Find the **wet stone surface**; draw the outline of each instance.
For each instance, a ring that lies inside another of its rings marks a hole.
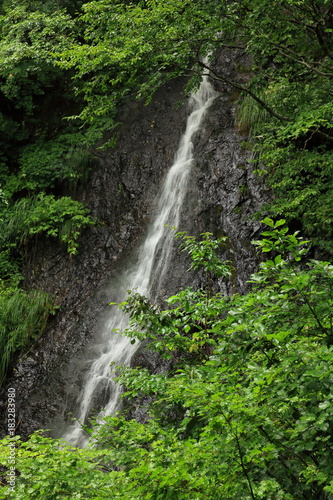
[[[78,362],[83,365],[93,358],[93,343],[89,349],[89,341],[97,335],[99,326],[108,313],[121,279],[121,271],[129,265],[132,254],[139,246],[152,215],[152,206],[163,176],[172,163],[185,125],[188,112],[186,101],[180,107],[175,105],[183,98],[184,79],[169,84],[158,92],[148,108],[136,102],[127,104],[120,112],[119,138],[115,148],[96,152],[96,159],[88,184],[75,196],[88,206],[99,222],[95,227],[87,229],[81,236],[78,255],[69,258],[65,249],[52,241],[39,241],[27,260],[25,270],[26,286],[42,289],[56,296],[59,309],[43,336],[27,354],[17,358],[10,368],[7,381],[0,395],[1,435],[6,434],[6,396],[8,387],[16,388],[18,433],[25,437],[36,429],[47,428],[73,404],[83,381],[75,375],[75,367]],[[219,94],[205,118],[203,129],[195,137],[194,152],[195,160],[184,205],[180,229],[195,235],[207,231],[228,237],[228,244],[222,257],[232,261],[236,269],[231,281],[226,284],[217,284],[224,293],[243,292],[247,289],[246,280],[258,263],[250,241],[258,237],[261,225],[251,217],[268,196],[252,172],[251,152],[241,147],[245,138],[234,127],[234,91],[223,83],[214,83]],[[185,273],[188,266],[185,255],[175,250],[172,267],[162,285],[161,300],[184,286],[199,285],[198,280]],[[246,63],[236,51],[230,54],[221,54],[214,65],[228,76],[243,79],[244,75],[236,73],[235,66]],[[155,356],[141,351],[133,359],[133,365],[146,365],[154,372],[162,368]],[[133,413],[144,421],[146,401]]]

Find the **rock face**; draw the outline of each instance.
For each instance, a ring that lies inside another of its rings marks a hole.
[[[110,302],[123,268],[127,266],[132,253],[139,245],[151,216],[152,206],[164,174],[171,165],[184,129],[188,110],[183,93],[185,79],[178,79],[161,88],[148,107],[136,102],[129,103],[120,111],[119,118],[122,123],[119,127],[117,147],[96,151],[96,161],[88,183],[76,196],[87,205],[99,222],[94,228],[90,228],[81,236],[78,254],[70,259],[63,248],[53,242],[41,240],[26,263],[26,286],[43,289],[57,297],[59,310],[42,337],[30,351],[13,363],[0,401],[3,414],[1,435],[6,434],[5,420],[7,387],[16,389],[18,433],[24,436],[39,428],[49,428],[51,422],[73,404],[81,381],[76,379],[74,368],[79,359],[82,364],[91,354],[85,347],[96,334],[100,322],[108,312]],[[235,270],[231,282],[220,287],[226,293],[246,291],[246,279],[256,266],[256,257],[249,241],[258,236],[261,225],[250,217],[261,205],[266,195],[252,172],[250,152],[241,148],[244,137],[234,128],[235,97],[233,89],[219,82],[215,87],[220,93],[205,118],[203,128],[195,140],[195,161],[184,206],[180,230],[185,230],[194,235],[208,230],[217,236],[226,235],[229,243],[224,257],[233,262]],[[161,298],[190,283],[190,277],[186,273],[186,257],[175,250],[176,258],[161,290]],[[246,63],[240,53],[220,53],[214,66],[229,77],[242,79],[243,75],[236,71],[236,67]]]

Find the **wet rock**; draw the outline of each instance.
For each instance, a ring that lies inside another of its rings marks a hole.
[[[75,374],[75,367],[79,362],[83,367],[94,354],[85,348],[97,334],[100,323],[107,314],[121,278],[121,269],[129,266],[132,253],[139,246],[152,215],[152,205],[164,174],[171,165],[185,126],[188,111],[186,104],[175,107],[183,97],[184,79],[171,82],[158,92],[148,108],[137,102],[129,102],[120,111],[119,118],[122,122],[118,130],[118,141],[115,148],[95,151],[96,161],[88,183],[76,196],[89,207],[98,221],[96,227],[87,229],[81,236],[78,255],[69,258],[65,249],[53,242],[40,240],[27,261],[25,269],[26,287],[40,288],[56,296],[59,310],[44,334],[28,353],[13,362],[0,398],[3,424],[0,430],[3,436],[6,432],[6,387],[15,387],[17,396],[17,409],[18,432],[25,436],[39,428],[48,428],[57,415],[63,421],[65,412],[74,407],[82,382]],[[234,91],[227,84],[215,83],[219,94],[204,120],[204,126],[195,139],[195,160],[179,228],[195,235],[209,230],[216,236],[228,236],[228,245],[222,257],[232,261],[236,271],[228,284],[217,284],[224,293],[243,292],[247,289],[246,280],[257,264],[257,258],[249,242],[260,232],[260,224],[251,217],[267,197],[264,188],[252,172],[251,152],[241,146],[245,138],[234,127],[235,101]],[[190,284],[195,285],[197,278],[187,274],[188,262],[186,256],[175,249],[172,268],[162,284],[160,300]],[[236,65],[247,63],[237,51],[221,53],[214,64],[229,77],[244,78],[236,70]],[[147,366],[154,371],[164,369],[155,355],[139,350],[133,363]],[[144,419],[145,411],[137,409],[137,415]]]

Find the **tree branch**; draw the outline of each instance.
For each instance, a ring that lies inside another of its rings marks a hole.
[[[328,141],[333,142],[333,136],[331,136],[317,129],[313,129],[311,128],[308,130],[313,131],[314,135],[316,134],[327,140],[330,140]]]
[[[241,467],[248,483],[248,485],[250,490],[251,496],[253,500],[256,500],[256,498],[253,491],[252,486],[249,475],[244,463],[243,458],[243,454],[240,445],[238,436],[236,430],[235,435],[237,446],[238,451],[240,459]]]
[[[295,56],[291,55],[294,52],[290,50],[285,47],[281,47],[282,50],[280,52],[282,55],[290,59],[295,62],[300,64],[306,67],[312,71],[322,76],[329,77],[327,78],[331,78],[333,77],[333,73],[327,73],[320,71],[313,66],[301,59],[299,59]],[[285,53],[284,50],[289,50],[290,54],[289,55],[286,51]],[[278,44],[277,47],[279,47]]]
[[[210,75],[213,80],[221,81],[228,84],[233,87],[246,93],[252,97],[259,104],[271,115],[280,120],[290,122],[293,120],[276,112],[257,96],[256,94],[246,87],[227,78],[217,73],[210,67],[204,63],[198,60],[199,65],[209,71]]]

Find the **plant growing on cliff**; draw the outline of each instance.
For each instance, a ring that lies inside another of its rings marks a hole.
[[[55,198],[53,195],[46,195],[42,192],[38,197],[32,198],[23,198],[13,205],[13,207],[7,212],[3,227],[3,233],[0,241],[3,246],[10,245],[17,242],[21,244],[26,243],[35,235],[43,234],[49,237],[57,237],[59,240],[67,245],[67,250],[71,255],[76,254],[78,245],[77,240],[83,228],[95,223],[88,214],[88,210],[80,203],[68,197]]]
[[[0,497],[47,499],[73,497],[97,499],[108,498],[137,499],[212,500],[220,499],[279,500],[328,500],[333,493],[332,449],[333,297],[333,268],[332,263],[312,260],[305,263],[306,245],[296,234],[289,234],[282,221],[276,223],[267,218],[268,229],[256,244],[269,257],[251,278],[253,290],[244,296],[223,297],[215,294],[205,295],[206,316],[209,320],[209,337],[212,341],[206,356],[188,356],[190,349],[188,323],[198,326],[203,317],[202,295],[192,289],[193,305],[189,299],[189,289],[169,299],[167,310],[161,311],[150,304],[149,315],[130,299],[128,305],[138,326],[147,329],[147,325],[152,324],[145,334],[138,330],[138,335],[151,339],[153,329],[164,334],[164,343],[170,342],[169,350],[177,354],[173,372],[169,374],[151,374],[146,370],[125,368],[118,379],[126,384],[127,395],[132,397],[143,392],[153,397],[147,410],[150,417],[142,424],[123,416],[107,417],[103,426],[92,432],[97,448],[89,450],[70,450],[54,441],[35,435],[26,444],[17,440],[16,468],[21,474],[17,479],[15,495],[11,495],[4,484]],[[1,441],[2,463],[6,467],[9,441]],[[191,239],[191,247],[200,251],[201,242]],[[165,318],[174,325],[174,329],[165,328]],[[153,342],[151,347],[160,351],[160,346]]]
[[[0,385],[5,377],[10,362],[14,354],[25,350],[44,331],[49,315],[54,313],[55,309],[54,299],[44,292],[40,291],[24,292],[26,291],[15,289],[9,289],[3,286],[3,281],[0,280],[0,350],[1,354],[0,363]]]
[[[0,367],[0,383],[2,382],[12,357],[18,352],[23,351],[44,331],[48,317],[55,312],[54,299],[46,293],[37,290],[27,291],[20,288],[20,283],[23,278],[20,272],[20,263],[21,257],[19,251],[23,245],[28,245],[31,240],[41,235],[58,239],[65,244],[70,255],[76,255],[78,246],[78,238],[84,228],[95,223],[88,215],[88,210],[80,203],[68,197],[55,198],[51,195],[40,194],[37,198],[23,198],[5,210],[3,214],[2,227],[0,238],[0,350],[1,354]]]

